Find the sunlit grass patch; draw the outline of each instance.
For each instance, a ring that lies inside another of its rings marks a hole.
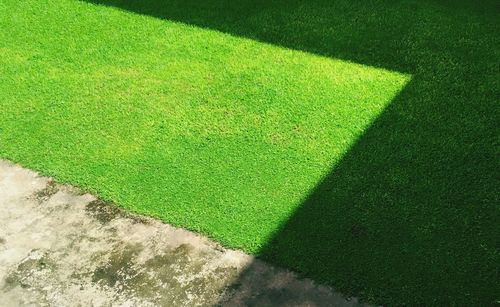
[[[409,80],[408,75],[287,49],[218,32],[74,1],[28,2],[7,1],[1,24],[13,31],[0,34],[1,60],[0,92],[2,115],[0,122],[0,154],[68,182],[82,186],[137,212],[155,216],[165,221],[203,232],[231,246],[254,252],[263,245],[271,234],[292,212]]]

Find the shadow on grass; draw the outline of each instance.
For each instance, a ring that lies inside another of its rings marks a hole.
[[[263,0],[220,1],[168,0],[123,1],[115,0],[86,0],[93,3],[113,6],[138,13],[212,29],[290,48],[411,74],[412,80],[356,143],[344,158],[316,188],[260,252],[260,257],[276,264],[288,267],[308,277],[334,286],[347,295],[355,295],[374,302],[392,305],[491,305],[499,298],[500,208],[499,144],[498,125],[500,121],[499,110],[499,7],[496,1],[406,1],[384,0],[377,1]]]

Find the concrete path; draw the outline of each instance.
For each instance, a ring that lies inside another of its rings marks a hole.
[[[83,194],[76,188],[55,184],[51,179],[39,176],[35,173],[0,159],[0,306],[203,306],[212,305],[245,306],[358,306],[356,299],[346,300],[329,288],[318,286],[309,280],[299,280],[293,273],[272,267],[241,252],[223,248],[215,242],[191,232],[173,227],[152,219],[127,213],[88,194]]]

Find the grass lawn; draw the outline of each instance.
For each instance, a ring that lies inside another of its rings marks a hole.
[[[388,305],[490,305],[500,298],[500,255],[499,96],[499,9],[494,1],[476,5],[471,1],[350,1],[166,0],[124,1],[100,0],[0,1],[0,156],[89,190],[128,209],[209,235],[227,246],[239,248],[365,300]]]

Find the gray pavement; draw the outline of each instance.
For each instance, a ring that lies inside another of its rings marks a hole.
[[[355,306],[359,305],[355,299],[347,300],[330,288],[317,285],[308,279],[299,279],[291,272],[274,267],[241,252],[224,248],[215,242],[194,233],[165,224],[153,219],[128,213],[91,195],[82,193],[76,188],[57,184],[52,180],[4,160],[0,160],[0,306],[209,306],[213,305],[234,306]]]

